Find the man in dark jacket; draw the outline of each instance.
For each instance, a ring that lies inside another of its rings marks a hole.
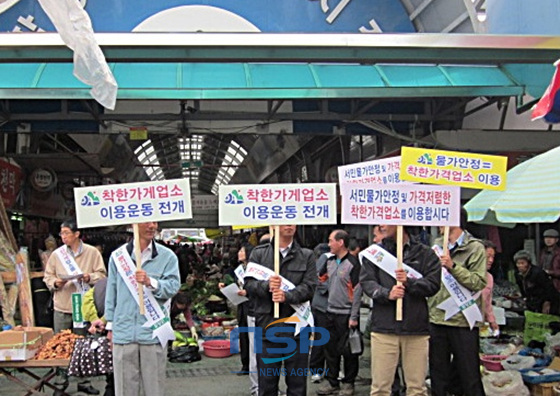
[[[262,352],[257,354],[257,362],[259,374],[258,393],[262,396],[277,395],[280,372],[284,363],[285,367],[284,371],[288,395],[305,395],[307,379],[302,373],[307,366],[308,354],[300,352],[300,336],[295,334],[295,328],[294,324],[282,323],[274,324],[274,327],[286,327],[286,332],[277,331],[275,335],[294,340],[297,346],[293,352],[281,354],[269,352],[270,349],[286,347],[285,343],[278,344],[270,341],[264,336],[268,326],[274,321],[273,312],[274,302],[278,302],[280,306],[280,318],[288,318],[296,314],[291,305],[297,305],[312,300],[317,281],[317,275],[313,251],[301,247],[294,239],[296,225],[284,225],[279,227],[279,235],[273,237],[279,238],[280,256],[280,275],[271,276],[268,280],[259,280],[246,273],[245,288],[249,297],[254,303],[256,326],[263,329]],[[274,270],[274,244],[272,240],[269,244],[257,246],[253,251],[249,260],[249,266],[254,263],[262,266],[270,270]],[[281,276],[291,282],[296,287],[288,291],[281,290]],[[264,363],[263,359],[279,359],[279,361],[268,363]]]
[[[408,395],[426,395],[425,380],[428,358],[429,322],[429,313],[426,298],[436,294],[440,287],[441,279],[441,268],[437,255],[429,248],[413,239],[405,228],[403,235],[403,262],[423,276],[418,278],[407,277],[405,269],[397,269],[394,274],[388,273],[374,263],[363,256],[360,282],[364,292],[373,299],[371,345],[373,351],[372,356],[372,380],[371,395],[389,395],[400,355],[402,352],[402,364]],[[391,254],[396,255],[396,226],[381,225],[384,238],[381,246]],[[403,299],[403,321],[396,321],[396,301],[399,297]],[[402,285],[397,285],[396,281],[402,282]]]
[[[531,263],[531,254],[525,250],[519,250],[513,257],[515,263],[518,270],[516,274],[516,281],[526,302],[527,310],[535,312],[549,314],[558,314],[558,302],[560,297],[553,285],[551,280],[545,272],[540,268]]]

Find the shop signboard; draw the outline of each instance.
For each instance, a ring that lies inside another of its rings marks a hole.
[[[402,147],[402,153],[400,176],[402,180],[434,184],[454,185],[469,188],[495,190],[506,190],[507,157],[481,154],[408,147]]]
[[[156,1],[120,0],[77,0],[89,13],[95,32],[127,32],[136,31],[181,32],[249,32],[300,33],[369,33],[392,32],[414,32],[415,30],[403,5],[399,2],[391,0],[377,0],[374,5],[370,1],[348,0],[291,0],[273,1],[251,0],[160,0]],[[0,0],[0,31],[29,32],[54,31],[54,27],[36,0]],[[325,35],[325,42],[330,39]]]
[[[255,185],[221,185],[219,191],[219,224],[223,226],[228,225],[242,226],[247,225],[254,227],[261,225],[326,224],[336,224],[336,185],[332,183],[319,183],[315,184],[277,184]]]
[[[218,197],[212,194],[210,195],[193,195],[192,200],[191,206],[192,206],[193,213],[210,212],[214,212],[214,213],[218,211]]]
[[[112,185],[102,185],[74,188],[77,224],[81,228],[163,221],[178,220],[192,218],[189,179],[172,179],[163,181],[131,183]]]
[[[0,160],[0,191],[5,208],[11,208],[15,205],[17,197],[21,187],[21,183],[23,175],[20,168],[4,160]]]
[[[460,188],[456,186],[424,185],[416,184],[392,184],[385,185],[341,184],[342,204],[342,224],[363,224],[367,225],[376,224],[411,225],[457,226],[461,223],[459,219],[460,207]]]

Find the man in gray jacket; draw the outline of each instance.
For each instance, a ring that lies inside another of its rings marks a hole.
[[[326,320],[324,327],[330,332],[330,340],[325,346],[325,354],[327,365],[327,372],[326,377],[328,382],[317,391],[317,395],[326,395],[337,394],[343,396],[353,396],[354,382],[359,370],[359,356],[351,353],[347,345],[350,329],[358,327],[359,310],[361,299],[361,289],[359,285],[360,265],[356,257],[348,252],[349,234],[343,230],[333,230],[329,237],[329,245],[332,255],[320,271],[319,278],[320,283],[328,283],[328,298]],[[339,382],[338,377],[340,369],[340,361],[344,356],[344,378]]]

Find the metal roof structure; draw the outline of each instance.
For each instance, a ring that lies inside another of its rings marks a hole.
[[[107,111],[90,99],[87,88],[71,76],[72,54],[56,34],[0,34],[0,131],[19,134],[14,145],[25,149],[9,151],[6,155],[29,165],[23,157],[29,154],[46,155],[59,152],[70,153],[70,164],[83,165],[82,154],[95,154],[95,166],[71,174],[89,183],[108,178],[116,182],[159,178],[190,177],[193,193],[213,193],[220,183],[231,181],[257,183],[272,179],[293,181],[300,178],[287,162],[304,163],[348,145],[349,155],[358,160],[390,151],[402,142],[418,142],[439,130],[459,129],[466,115],[515,99],[520,112],[529,107],[522,99],[529,88],[517,80],[516,65],[542,67],[556,60],[560,45],[559,37],[475,35],[484,31],[481,15],[484,11],[484,1],[460,0],[401,0],[419,34],[329,34],[329,40],[324,40],[325,34],[211,33],[127,33],[95,34],[119,82],[119,98],[116,111]],[[149,140],[130,140],[129,128],[147,126]],[[483,101],[467,113],[466,107],[481,97]]]

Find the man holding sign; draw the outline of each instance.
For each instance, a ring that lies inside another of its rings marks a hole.
[[[65,220],[60,227],[60,235],[64,244],[54,251],[50,256],[45,269],[44,282],[53,293],[54,309],[54,329],[55,333],[68,329],[74,329],[76,333],[86,334],[85,324],[81,314],[81,303],[83,295],[99,280],[107,275],[102,256],[96,248],[82,242],[76,222],[72,220]],[[90,394],[99,394],[99,391],[92,387],[88,381],[81,381],[78,385],[78,391]],[[66,372],[62,372],[62,379],[64,387],[68,385],[68,379]]]
[[[476,325],[476,321],[482,321],[482,301],[480,293],[486,285],[486,254],[484,244],[465,230],[467,215],[465,210],[461,208],[460,227],[449,227],[448,249],[443,249],[444,243],[443,238],[437,239],[434,248],[439,255],[442,268],[442,285],[439,292],[429,300],[430,312],[430,350],[429,359],[432,396],[446,396],[453,378],[451,359],[453,355],[453,367],[457,367],[461,388],[471,396],[485,395],[479,369],[479,331]]]
[[[408,395],[426,395],[425,376],[427,368],[429,329],[429,312],[426,298],[435,295],[440,288],[441,270],[436,254],[428,247],[422,244],[409,234],[409,227],[403,227],[403,256],[404,268],[398,269],[395,264],[397,225],[381,225],[380,230],[384,238],[380,246],[373,245],[360,253],[362,264],[360,279],[363,291],[374,300],[371,317],[372,375],[371,395],[389,395],[400,356]],[[403,321],[397,321],[395,315],[396,301],[399,297],[403,299]]]
[[[317,275],[313,251],[302,247],[294,240],[296,225],[279,225],[279,234],[272,237],[279,238],[280,256],[280,269],[279,274],[271,275],[270,271],[274,269],[274,242],[255,247],[250,257],[245,276],[245,289],[254,306],[256,326],[263,329],[262,352],[257,355],[257,363],[259,375],[258,384],[258,391],[261,396],[277,395],[279,380],[283,362],[285,366],[285,375],[288,395],[306,395],[307,379],[302,373],[307,367],[308,353],[300,353],[300,335],[296,334],[300,324],[304,325],[294,307],[308,302],[312,299],[317,281]],[[284,341],[277,343],[269,341],[264,335],[269,325],[285,328],[287,331],[276,331],[277,336],[283,339],[291,338],[297,346],[288,354],[277,354],[269,352],[275,348],[284,347]],[[273,307],[275,302],[280,304],[280,318],[273,318]],[[292,284],[293,288],[285,288],[286,280]]]
[[[134,242],[132,241],[113,252],[109,262],[109,278],[107,288],[105,306],[105,316],[107,323],[108,337],[113,341],[113,356],[115,391],[117,395],[139,395],[141,387],[146,395],[155,396],[164,395],[167,341],[174,339],[167,307],[162,306],[178,292],[180,283],[178,260],[174,252],[153,240],[159,225],[155,222],[138,223],[139,242],[141,254],[141,265],[137,268],[134,252]],[[138,284],[144,285],[144,295],[145,315],[140,315]]]

